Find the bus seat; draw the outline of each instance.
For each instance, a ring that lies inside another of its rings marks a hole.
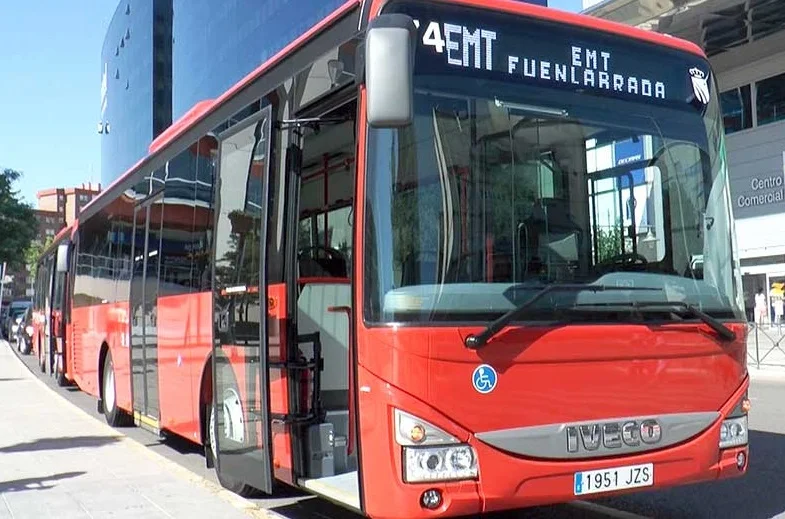
[[[334,306],[351,306],[351,287],[346,279],[332,283],[322,281],[304,284],[298,298],[298,334],[305,334],[320,332],[324,365],[321,381],[321,393],[322,403],[327,410],[348,409],[348,351],[349,323],[346,314],[339,312],[329,312],[328,308]],[[307,358],[313,358],[313,348],[311,344],[303,344],[300,349]]]
[[[304,278],[316,278],[331,277],[329,271],[322,266],[319,262],[311,258],[301,258],[298,262],[298,276]]]

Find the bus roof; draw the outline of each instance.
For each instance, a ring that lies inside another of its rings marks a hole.
[[[302,46],[330,25],[360,7],[361,25],[367,22],[367,14],[374,18],[390,0],[349,0],[294,40],[214,100],[202,100],[151,142],[148,149],[149,153],[132,166],[103,190],[101,194],[90,201],[82,210],[83,219],[87,219],[115,199],[114,190],[191,128],[200,123],[283,59],[294,50]],[[688,52],[705,58],[705,54],[701,48],[692,42],[602,19],[541,6],[518,0],[431,0],[440,3],[479,7],[522,15],[549,21],[591,29]]]

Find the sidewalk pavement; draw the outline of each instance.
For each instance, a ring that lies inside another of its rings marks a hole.
[[[157,454],[81,410],[53,391],[31,373],[16,356],[7,342],[0,341],[0,481],[0,519],[87,518],[205,518],[238,519],[252,517],[281,517],[277,514],[265,511]]]

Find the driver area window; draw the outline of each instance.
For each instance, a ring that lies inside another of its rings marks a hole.
[[[318,133],[310,132],[303,140],[303,163],[299,199],[298,232],[298,276],[302,282],[310,278],[334,278],[349,279],[351,274],[353,209],[355,173],[355,123],[353,118],[339,124],[325,125]],[[354,113],[354,101],[350,107],[340,108],[341,112]]]

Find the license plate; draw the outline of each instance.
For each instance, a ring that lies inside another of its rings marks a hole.
[[[578,472],[574,473],[574,495],[581,495],[640,487],[650,486],[654,484],[653,463],[619,467],[590,471]]]

